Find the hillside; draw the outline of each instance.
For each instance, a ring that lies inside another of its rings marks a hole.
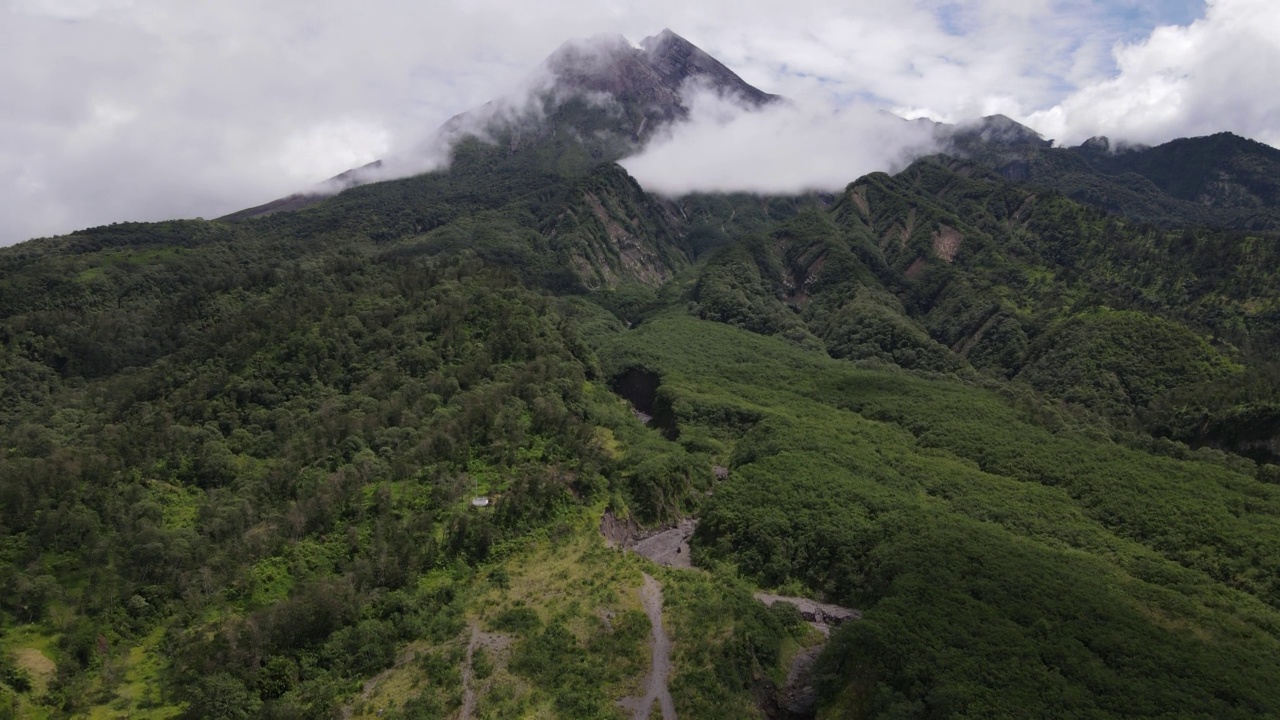
[[[1280,231],[1280,184],[1280,150],[1227,132],[1204,137],[1177,139],[1158,146],[1113,145],[1109,138],[1098,136],[1076,147],[1056,147],[1033,131],[1003,116],[991,116],[971,124],[956,126],[938,125],[937,132],[947,153],[977,161],[1007,179],[1034,184],[1139,222],[1169,227],[1200,226],[1250,231]]]
[[[954,155],[921,158],[900,173],[855,177],[841,193],[786,197],[701,194],[672,199],[649,195],[599,144],[554,131],[455,142],[449,168],[224,220],[113,224],[0,251],[0,717],[196,718],[624,718],[674,711],[680,718],[1015,717],[1256,718],[1280,713],[1280,291],[1277,235],[1231,223],[1191,224],[1173,211],[1151,220],[1110,213],[1034,174],[1010,178],[1008,153],[1027,153],[1029,169],[1098,149],[1060,150],[1006,122],[989,121]],[[1229,212],[1273,212],[1260,149],[1219,136],[1220,145],[1184,144],[1090,159],[1096,178],[1140,175],[1169,200]],[[589,88],[623,97],[634,80],[730,72],[676,36],[666,33],[635,48],[608,44],[624,84]],[[624,548],[670,527],[679,561],[658,564]],[[602,119],[569,94],[559,121],[585,128]],[[840,624],[801,610],[814,601],[838,605]],[[1236,168],[1232,188],[1214,196],[1223,163]],[[765,606],[758,592],[794,599]]]

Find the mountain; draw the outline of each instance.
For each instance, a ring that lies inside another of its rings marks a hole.
[[[956,127],[938,125],[937,132],[944,142],[944,152],[980,162],[1011,180],[1024,181],[1063,193],[1072,198],[1142,222],[1173,226],[1197,225],[1253,231],[1280,231],[1280,150],[1228,133],[1196,138],[1182,138],[1154,147],[1121,145],[1115,148],[1107,137],[1096,137],[1076,147],[1056,147],[1033,131],[1004,116],[993,116]]]
[[[626,717],[673,710],[682,718],[1065,717],[1275,717],[1280,701],[1280,239],[1273,232],[1181,220],[1193,208],[1209,219],[1268,213],[1271,151],[1228,135],[1118,151],[1102,140],[1062,149],[1004,117],[941,130],[951,144],[895,173],[853,177],[842,191],[784,197],[712,193],[656,198],[612,160],[685,111],[671,89],[692,76],[752,103],[774,101],[667,32],[636,47],[614,38],[566,45],[551,56],[529,117],[493,106],[454,122],[454,130],[517,117],[453,139],[449,168],[350,188],[231,220],[115,224],[0,249],[0,717],[311,718]],[[1068,192],[1067,176],[1098,190],[1094,200]],[[1142,200],[1109,213],[1106,198]]]
[[[603,36],[566,42],[544,61],[522,91],[449,119],[423,146],[422,152],[437,152],[440,145],[451,146],[467,137],[480,136],[493,141],[509,154],[547,152],[561,158],[568,153],[565,138],[576,153],[586,153],[586,165],[618,160],[640,150],[647,140],[666,126],[689,117],[682,93],[692,85],[740,102],[745,107],[760,107],[782,99],[749,85],[721,63],[667,28],[634,47],[623,36]],[[318,202],[335,190],[344,190],[372,180],[410,174],[383,167],[397,162],[415,164],[415,160],[394,158],[344,172],[326,182],[330,192],[297,194],[227,215],[223,220],[242,220],[284,211],[295,211]]]

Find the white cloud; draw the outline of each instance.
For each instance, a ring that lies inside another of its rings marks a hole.
[[[1114,57],[1118,69],[1114,76],[1085,85],[1049,109],[1024,114],[1027,121],[1049,136],[1066,143],[1077,143],[1099,133],[1118,139],[1153,144],[1179,137],[1231,131],[1280,147],[1280,96],[1275,91],[1276,78],[1280,76],[1280,5],[1272,0],[1210,0],[1205,17],[1187,26],[1162,26],[1141,41],[1116,47]]]
[[[391,149],[390,133],[376,121],[348,119],[319,123],[303,128],[287,136],[277,155],[271,158],[270,163],[285,170],[295,184],[301,187],[328,173],[332,174],[332,167],[352,168],[364,165],[380,158]]]
[[[904,121],[863,104],[835,107],[818,98],[774,104],[759,110],[748,111],[711,92],[697,91],[687,94],[686,102],[691,109],[691,119],[672,128],[670,133],[652,142],[645,152],[621,163],[648,190],[673,196],[694,191],[794,193],[810,190],[838,190],[857,177],[875,171],[896,171],[917,156],[932,151],[935,142],[930,127]]]
[[[333,0],[0,0],[0,244],[118,220],[220,215],[291,193],[369,159],[416,146],[450,117],[509,91],[566,38],[618,32],[635,41],[669,26],[766,91],[804,99],[806,131],[821,135],[837,116],[858,123],[829,109],[857,101],[953,121],[995,111],[1027,119],[1050,136],[1082,138],[1100,132],[1151,140],[1227,128],[1277,144],[1280,121],[1268,80],[1277,76],[1274,40],[1264,34],[1279,27],[1272,0],[1219,0],[1190,28],[1175,27],[1197,16],[1199,0],[818,0],[802,3],[767,0],[613,0],[561,0],[553,5],[490,0],[366,0],[358,4]]]
[[[92,17],[106,10],[124,8],[132,5],[132,0],[13,0],[12,9],[17,13],[34,16],[54,18],[62,20],[81,20]]]

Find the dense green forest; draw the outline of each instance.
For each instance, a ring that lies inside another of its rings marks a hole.
[[[461,141],[448,171],[354,188],[296,211],[224,220],[112,225],[0,249],[0,718],[624,717],[617,702],[636,693],[649,667],[649,623],[637,593],[644,572],[661,580],[673,647],[670,693],[681,718],[780,716],[768,700],[786,681],[792,658],[821,639],[786,606],[764,607],[751,594],[765,588],[859,608],[862,618],[835,628],[814,669],[818,717],[1260,717],[1280,713],[1280,305],[1278,237],[1237,223],[1161,222],[1039,185],[1014,182],[984,159],[923,158],[900,173],[863,176],[836,196],[649,195],[602,151],[550,132],[519,147]],[[669,570],[606,547],[597,529],[605,511],[647,528],[697,516],[692,570]],[[1161,154],[1123,171],[1167,176],[1183,167]],[[1239,207],[1276,207],[1262,185]],[[1203,191],[1169,183],[1169,196],[1192,202]]]

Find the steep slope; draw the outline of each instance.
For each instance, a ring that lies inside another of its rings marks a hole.
[[[0,706],[23,717],[118,711],[157,717],[323,717],[338,712],[363,682],[400,668],[397,658],[417,653],[428,690],[394,698],[394,711],[442,716],[450,705],[451,644],[469,617],[484,618],[482,567],[520,577],[527,565],[503,562],[535,533],[551,531],[561,563],[566,522],[590,528],[574,540],[592,558],[579,566],[612,572],[608,593],[625,594],[634,568],[603,559],[594,528],[605,503],[644,518],[661,517],[694,502],[711,478],[710,462],[646,430],[604,386],[582,326],[618,331],[622,324],[583,299],[557,299],[533,281],[543,277],[496,251],[520,225],[482,210],[441,227],[474,231],[473,243],[423,254],[375,240],[353,223],[332,235],[291,235],[280,218],[235,224],[205,222],[120,225],[0,251],[0,444],[0,589]],[[520,702],[566,717],[585,707],[609,708],[645,670],[627,659],[632,640],[625,622],[605,627],[594,606],[558,608],[543,632],[515,632],[498,617],[485,626],[515,635],[511,658],[493,659],[511,683],[528,689]],[[604,176],[565,188],[566,197],[593,195],[614,210],[633,211],[610,187],[631,182],[613,165]],[[750,617],[750,591],[717,587],[700,591],[700,603],[732,599]],[[33,683],[11,657],[34,658],[53,670]],[[500,602],[526,604],[517,586],[494,585]],[[728,663],[739,673],[772,660],[752,655]],[[478,490],[494,500],[483,512],[469,502]],[[496,692],[478,699],[478,708],[502,702]],[[592,622],[591,642],[571,635]],[[732,626],[714,642],[734,641]],[[546,670],[582,666],[568,675]],[[599,607],[626,609],[604,598]]]
[[[895,177],[875,173],[851,184],[829,207],[818,202],[710,256],[687,293],[692,314],[809,346],[816,339],[833,356],[857,360],[877,360],[919,370],[954,371],[975,367],[999,377],[1013,378],[1126,423],[1167,392],[1204,385],[1264,363],[1280,337],[1276,311],[1280,296],[1263,278],[1274,277],[1278,262],[1276,237],[1204,231],[1169,231],[1130,224],[1062,197],[1008,181],[979,164],[942,157],[920,161]]]
[[[1119,148],[1112,152],[1098,152],[1109,148],[1105,137],[1072,150],[1087,157],[1095,168],[1112,175],[1133,172],[1146,178],[1171,197],[1215,208],[1232,209],[1274,207],[1280,204],[1280,150],[1230,133],[1220,133],[1212,136],[1179,139],[1151,148]]]
[[[1280,584],[1268,568],[1280,552],[1280,490],[1211,462],[1174,460],[1114,444],[1094,428],[1051,427],[1055,412],[941,377],[926,379],[899,371],[860,368],[783,342],[670,312],[610,340],[603,355],[608,374],[642,366],[659,375],[683,444],[724,452],[730,472],[703,507],[693,542],[695,561],[715,569],[723,561],[766,586],[803,587],[833,602],[862,609],[862,619],[840,626],[820,661],[820,717],[1158,717],[1176,715],[1248,718],[1273,713],[1280,704],[1276,689]]]
[[[587,288],[613,287],[626,281],[657,288],[669,280],[692,260],[693,254],[671,209],[650,196],[617,164],[603,165],[575,186],[570,197],[550,222],[545,234],[548,243],[577,274]]]

